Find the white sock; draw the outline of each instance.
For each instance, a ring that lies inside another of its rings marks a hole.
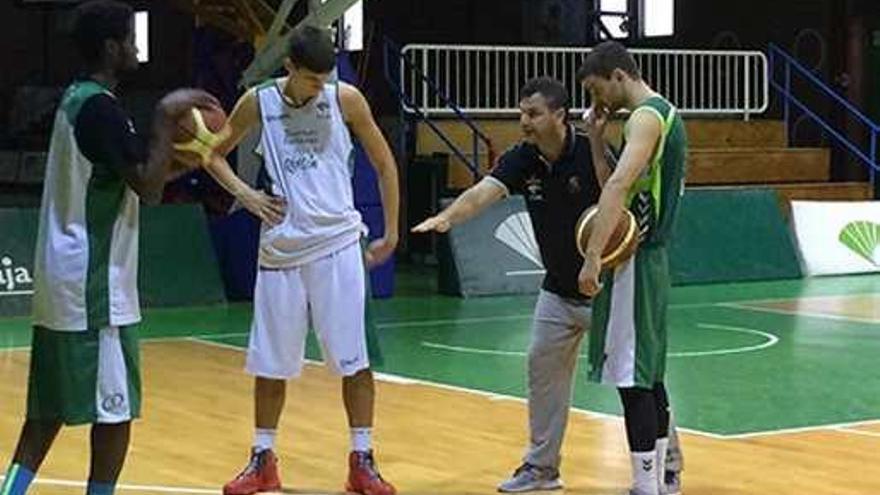
[[[372,448],[372,427],[356,427],[350,429],[351,443],[351,447],[353,451],[364,452],[369,452]]]
[[[273,450],[274,448],[276,434],[277,430],[273,429],[266,429],[256,428],[253,445],[255,451],[260,452],[266,450]]]
[[[633,490],[639,495],[658,495],[658,475],[656,459],[656,451],[651,451],[647,452],[635,452],[631,453],[633,484]]]
[[[666,495],[665,473],[666,469],[666,457],[668,448],[669,440],[668,438],[658,438],[655,445],[658,486],[658,495]]]

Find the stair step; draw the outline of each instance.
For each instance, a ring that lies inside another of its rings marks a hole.
[[[745,184],[734,186],[692,186],[688,189],[711,190],[717,190],[747,188],[772,188],[779,194],[780,198],[787,201],[798,200],[809,200],[820,201],[824,200],[835,201],[861,201],[873,199],[872,188],[870,182],[819,182],[815,183],[786,183],[769,185],[765,184]]]
[[[724,119],[684,119],[690,149],[713,148],[783,148],[787,146],[784,122],[771,120],[758,120],[748,121]],[[610,131],[620,132],[622,125],[608,127]],[[611,135],[609,131],[609,139]]]
[[[822,200],[845,201],[864,201],[873,199],[873,188],[869,182],[825,182],[823,183],[793,184],[781,184],[773,186],[785,201],[799,200]]]
[[[806,182],[824,182],[829,179],[830,167],[830,153],[829,149],[811,148],[726,148],[722,149],[694,149],[689,151],[687,180],[689,184],[741,184],[764,183]]]
[[[830,166],[830,150],[815,148],[733,148],[731,149],[698,149],[689,151],[687,183],[691,185],[724,185],[757,184],[771,185],[781,183],[823,183],[829,180]],[[455,188],[468,187],[473,181],[472,176],[468,169],[458,157],[450,154],[449,186]],[[487,153],[481,151],[478,155],[481,170],[485,172],[489,167]]]
[[[725,119],[686,119],[685,123],[688,135],[690,149],[704,148],[737,147],[781,148],[786,146],[784,125],[781,121],[763,120],[746,121]],[[477,126],[492,140],[494,148],[500,153],[521,140],[521,133],[518,120],[513,119],[476,120]],[[433,122],[461,149],[469,151],[473,149],[473,135],[471,129],[458,120],[438,120]],[[448,152],[447,146],[425,123],[419,123],[417,133],[417,146],[418,154],[430,154],[434,152]],[[611,142],[619,145],[622,121],[614,121],[609,124],[607,136]]]

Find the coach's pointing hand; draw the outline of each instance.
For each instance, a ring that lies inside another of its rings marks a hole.
[[[416,226],[411,229],[411,232],[416,233],[425,233],[433,231],[440,233],[445,233],[449,231],[452,225],[442,214],[428,218]]]

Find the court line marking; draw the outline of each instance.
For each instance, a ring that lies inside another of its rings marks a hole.
[[[492,401],[509,401],[527,404],[526,398],[500,393],[474,389],[395,374],[375,371],[374,379],[385,382],[402,385],[418,385],[484,397]],[[610,414],[572,407],[571,412],[585,417],[589,419],[610,419],[622,421],[623,417],[618,415]],[[247,350],[239,346],[207,340],[193,340],[206,345],[239,352],[244,352]],[[722,435],[689,428],[678,427],[679,431],[721,440],[726,438]],[[324,368],[324,364],[320,361],[305,359],[305,363]]]
[[[734,309],[783,315],[799,317],[808,317],[855,323],[868,324],[875,325],[880,323],[880,320],[847,316],[829,313],[821,313],[813,311],[791,310],[779,308],[773,308],[748,305],[753,303],[720,303],[719,306]],[[799,299],[790,299],[794,301]]]
[[[221,489],[210,489],[190,487],[180,487],[160,485],[145,485],[121,483],[116,485],[116,489],[120,490],[139,491],[170,493],[184,493],[213,495],[221,493]],[[76,488],[86,488],[86,482],[82,481],[76,481],[48,478],[36,477],[33,482],[34,484],[69,487]],[[0,476],[0,480],[5,479],[5,476]]]
[[[403,328],[433,326],[451,324],[458,324],[481,323],[496,321],[529,320],[533,318],[534,312],[524,314],[502,315],[478,317],[473,317],[424,320],[426,319],[382,323],[378,322],[374,325],[378,328]],[[721,307],[721,303],[690,303],[686,304],[670,304],[669,308],[684,309],[708,307]]]
[[[827,431],[842,428],[880,423],[880,418],[871,420],[815,425],[804,427],[765,430],[736,434],[719,434],[691,428],[678,427],[679,431],[719,440],[733,440],[773,436],[822,430]],[[494,400],[508,400],[527,404],[526,398],[468,388],[399,375],[375,372],[375,375],[383,380],[391,383],[424,385],[436,388],[482,396]],[[167,337],[152,339],[144,339],[146,343],[180,340],[241,352],[246,351],[242,347],[224,343],[211,341],[209,335],[204,337]],[[623,421],[621,416],[572,407],[571,412],[590,418],[602,418]],[[306,360],[310,365],[324,366],[320,361]],[[20,350],[29,350],[29,347],[6,348],[5,351]],[[235,334],[225,334],[231,336]]]
[[[721,308],[752,311],[777,312],[791,316],[811,316],[819,318],[830,318],[834,316],[821,313],[811,313],[803,311],[793,311],[777,310],[748,305],[777,302],[796,301],[813,297],[804,298],[792,297],[794,298],[764,299],[721,302],[695,303],[669,304],[669,309]],[[482,323],[496,321],[529,320],[533,318],[533,313],[497,316],[473,317],[426,320],[416,320],[382,323],[376,323],[376,328],[405,328],[455,324]],[[838,318],[860,323],[876,324],[880,321],[845,317]],[[875,293],[858,293],[860,294],[825,296],[814,296],[816,298],[878,295]]]
[[[381,381],[404,385],[419,385],[484,397],[492,401],[508,401],[527,404],[526,398],[499,393],[486,391],[441,383],[417,378],[413,378],[381,372],[375,372],[374,377]],[[623,417],[619,415],[604,413],[576,407],[571,407],[569,412],[590,419],[597,419],[613,420],[623,422]],[[719,440],[725,440],[726,436],[691,428],[686,428],[676,425],[678,431]]]
[[[860,430],[854,428],[846,427],[839,427],[834,429],[834,430],[842,433],[853,434],[872,437],[876,438],[880,438],[880,432],[875,432]]]
[[[188,341],[202,342],[206,339],[217,338],[227,338],[248,336],[250,333],[242,332],[236,333],[214,334],[204,334],[188,336],[173,336],[153,337],[141,338],[140,343],[147,343],[171,341],[179,340]],[[15,346],[0,348],[0,353],[17,351],[16,352],[31,350],[29,345],[27,346]]]
[[[11,291],[0,291],[0,297],[13,296],[32,295],[34,292],[34,290],[13,290]]]
[[[771,430],[762,430],[744,433],[720,434],[692,428],[678,427],[679,431],[718,440],[735,440],[768,437],[796,433],[819,431],[834,431],[839,428],[867,425],[880,423],[880,419],[871,419],[858,421],[815,425],[803,427],[787,428]],[[528,399],[499,393],[473,389],[394,374],[375,372],[374,376],[381,381],[400,384],[417,384],[452,391],[481,396],[493,400],[506,400],[526,404]],[[591,419],[609,419],[619,421],[623,420],[622,416],[573,407],[570,412]],[[238,346],[206,340],[197,340],[199,343],[240,352],[246,350]],[[306,359],[307,363],[318,366],[323,366],[322,362]]]
[[[803,427],[765,430],[736,434],[718,434],[690,428],[679,428],[679,430],[685,432],[720,440],[730,440],[754,438],[823,430],[833,430],[837,428],[869,424],[880,423],[880,419],[873,419],[860,421],[814,425]],[[443,389],[443,388],[488,397],[494,397],[494,400],[511,400],[526,403],[526,399],[507,395],[460,387],[397,375],[383,374],[387,377],[393,376],[398,379]],[[179,340],[187,340],[197,343],[243,352],[243,347],[211,341],[209,338],[245,336],[245,332],[232,334],[206,334],[195,336],[159,337],[152,339],[143,339],[142,342],[155,342]],[[574,413],[621,420],[620,416],[613,415],[576,408],[571,408]],[[0,351],[29,351],[29,345],[2,349]],[[724,306],[720,303],[712,303],[710,304],[698,304],[698,306]],[[320,362],[311,361],[312,364],[320,364]],[[433,320],[434,322],[447,320]],[[431,322],[426,320],[421,323]]]
[[[801,297],[774,298],[696,303],[672,303],[667,306],[671,309],[693,309],[710,307],[776,313],[792,316],[813,316],[819,318],[838,319],[860,323],[876,324],[880,321],[800,311],[777,310],[770,308],[757,307],[748,305],[803,300],[807,299],[861,296],[880,295],[880,293],[871,292],[864,293],[821,295]],[[510,315],[443,319],[399,321],[382,323],[382,322],[375,323],[377,328],[407,328],[459,323],[465,324],[497,321],[526,320],[533,318],[533,313]],[[246,333],[215,334],[204,334],[205,338],[216,336],[236,337],[246,335]],[[148,341],[166,338],[184,338],[180,337],[160,337],[153,339],[145,338],[141,341]],[[0,348],[0,352],[12,349],[16,348]],[[192,338],[203,338],[201,334]],[[27,318],[25,315],[17,318]]]
[[[146,485],[121,483],[116,486],[117,490],[158,492],[163,493],[182,493],[204,495],[215,495],[222,492],[218,489],[156,485]],[[33,484],[37,485],[60,486],[64,487],[85,488],[87,482],[38,477],[34,479]],[[853,429],[842,426],[829,429],[846,434],[854,434],[876,438],[880,438],[880,433]],[[598,414],[590,411],[586,411],[573,408],[573,412],[593,417],[598,416],[604,419],[612,419],[621,420],[622,418],[615,416]],[[441,387],[460,392],[475,393],[471,390],[452,386]],[[380,379],[394,378],[392,382],[401,378],[376,372],[376,377]],[[415,383],[422,384],[420,380],[401,379],[399,383]],[[700,432],[684,428],[679,428],[680,431],[699,434],[705,434],[705,432]],[[723,435],[719,440],[728,440],[731,438]],[[302,493],[304,495],[323,495],[317,492],[313,494]],[[5,480],[5,476],[0,475],[0,481]],[[879,420],[873,420],[865,423],[875,423]],[[714,438],[718,435],[709,434]],[[525,402],[521,398],[518,402]],[[235,349],[241,351],[240,347]]]
[[[759,335],[767,340],[760,344],[734,348],[700,351],[669,352],[667,356],[671,358],[694,357],[700,357],[736,354],[761,350],[772,346],[778,343],[779,338],[767,332],[748,328],[704,323],[698,323],[696,327]],[[468,354],[491,355],[518,357],[527,357],[527,351],[512,351],[485,349],[461,346],[455,346],[422,340],[420,344],[424,347]],[[581,354],[578,358],[587,358],[586,354]]]
[[[880,423],[880,419],[869,419],[849,422],[835,423],[808,426],[802,427],[786,428],[775,430],[768,430],[744,433],[725,435],[725,439],[746,439],[787,434],[792,434],[812,432],[820,430],[829,431],[836,431],[841,428],[845,428],[876,424]]]
[[[756,438],[816,431],[834,431],[841,428],[875,424],[880,423],[880,419],[871,419],[858,421],[813,425],[804,427],[786,428],[771,430],[762,430],[745,433],[733,434],[720,434],[692,428],[678,427],[679,431],[719,440],[734,440]],[[390,383],[407,384],[415,384],[486,397],[491,400],[507,400],[522,403],[527,403],[527,399],[510,395],[468,388],[399,375],[376,372],[376,378]],[[190,341],[194,343],[230,350],[241,353],[246,350],[240,346],[212,341],[209,335],[205,337],[166,337],[149,340],[145,339],[144,342],[158,342],[178,340]],[[622,421],[622,416],[572,407],[571,412],[590,418],[601,418]],[[322,362],[308,359],[305,361],[312,365],[323,366]],[[28,350],[28,347],[21,347],[17,350]],[[226,334],[226,336],[239,336],[236,334]]]
[[[532,319],[533,313],[527,314],[519,314],[511,315],[478,317],[423,320],[416,320],[399,322],[379,323],[374,324],[378,328],[400,328],[421,327],[436,326],[450,324],[458,324],[481,323],[496,321],[506,321]]]

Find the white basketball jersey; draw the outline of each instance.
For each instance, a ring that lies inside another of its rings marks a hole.
[[[33,308],[34,324],[58,331],[82,331],[134,324],[141,320],[137,287],[138,256],[139,199],[110,164],[90,161],[83,153],[76,138],[76,127],[80,112],[88,100],[101,94],[116,98],[108,89],[93,81],[78,81],[69,86],[56,113],[46,170],[34,262],[34,287]]]
[[[272,193],[284,197],[287,202],[287,213],[283,222],[275,226],[263,225],[261,231],[259,261],[261,266],[269,268],[285,268],[305,264],[337,251],[357,241],[366,232],[359,213],[354,207],[352,182],[354,159],[352,141],[339,104],[337,84],[327,84],[319,95],[301,107],[295,107],[282,96],[278,80],[271,80],[257,89],[262,125],[260,143],[257,152],[263,157],[265,170],[272,183]]]

